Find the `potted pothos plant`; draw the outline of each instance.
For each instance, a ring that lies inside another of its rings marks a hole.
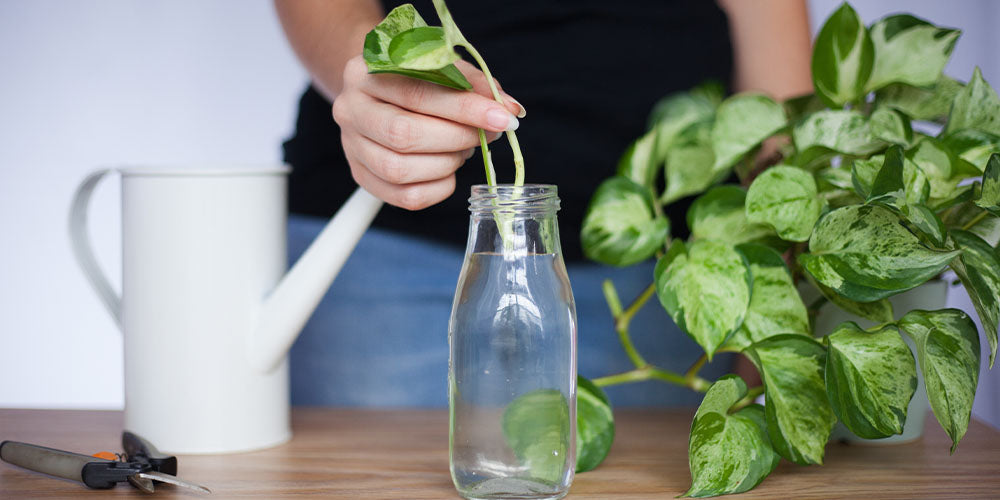
[[[965,84],[941,74],[961,33],[909,15],[891,15],[867,27],[846,2],[827,19],[815,42],[812,60],[813,94],[780,103],[758,93],[724,97],[720,86],[708,84],[664,99],[652,110],[648,131],[628,148],[614,176],[603,182],[593,195],[581,233],[586,256],[606,264],[622,267],[657,258],[650,286],[625,307],[610,280],[603,287],[619,338],[635,369],[580,382],[578,472],[597,466],[606,454],[614,435],[613,413],[600,387],[642,380],[659,380],[706,393],[690,428],[689,461],[692,483],[685,496],[700,497],[742,492],[756,487],[783,458],[799,464],[821,464],[831,429],[838,420],[859,437],[878,438],[901,433],[921,370],[931,408],[956,449],[968,426],[980,368],[980,340],[976,325],[965,312],[953,309],[894,311],[887,299],[953,270],[967,290],[984,329],[991,368],[996,355],[1000,289],[1000,99],[977,69]],[[629,320],[655,296],[679,327],[705,350],[686,372],[648,364],[630,341]],[[755,364],[763,383],[751,388],[735,374],[709,382],[698,375],[702,366],[720,352],[743,353]],[[876,324],[869,329],[847,321],[827,331],[816,331],[815,313],[827,303]],[[697,195],[686,216],[690,237],[673,239],[666,212],[672,202]],[[771,138],[780,145],[775,161],[759,162],[761,144]],[[820,299],[804,302],[805,286]],[[913,339],[912,353],[902,336]],[[735,175],[740,184],[723,183]],[[765,405],[753,403],[763,393]]]

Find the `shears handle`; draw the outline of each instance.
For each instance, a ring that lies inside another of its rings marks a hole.
[[[126,481],[132,475],[150,470],[150,465],[131,462],[119,462],[27,443],[12,441],[0,442],[0,459],[17,466],[54,476],[81,482],[90,488],[105,489],[113,487],[116,483]]]

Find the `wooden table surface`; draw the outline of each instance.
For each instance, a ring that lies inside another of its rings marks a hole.
[[[159,486],[154,498],[279,498],[309,496],[321,498],[385,499],[421,499],[458,498],[449,477],[447,415],[445,410],[374,410],[297,408],[293,410],[294,438],[290,443],[264,451],[232,455],[179,457],[179,476],[209,486],[215,494],[203,495],[168,486]],[[954,457],[948,454],[949,440],[931,416],[924,437],[917,442],[895,446],[828,445],[825,466],[800,467],[784,461],[757,489],[734,498],[1000,498],[1000,432],[974,420]],[[618,434],[609,457],[598,469],[576,476],[569,499],[671,499],[684,492],[690,483],[687,465],[687,434],[691,411],[627,411],[617,411]],[[0,409],[0,439],[19,440],[78,452],[117,451],[122,423],[122,412]],[[89,490],[78,483],[44,476],[0,462],[0,498],[75,498],[125,496],[139,497],[145,495],[125,483],[112,490]]]

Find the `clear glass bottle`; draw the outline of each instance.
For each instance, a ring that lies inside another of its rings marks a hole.
[[[565,497],[573,478],[576,452],[576,315],[573,297],[561,251],[556,214],[559,204],[555,185],[495,186],[476,185],[471,189],[469,234],[464,264],[458,283],[449,328],[450,467],[457,491],[467,499],[551,499]]]

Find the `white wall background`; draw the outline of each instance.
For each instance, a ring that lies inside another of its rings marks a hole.
[[[307,79],[284,40],[269,0],[106,0],[85,2],[70,0],[7,0],[0,2],[0,357],[0,407],[118,408],[122,406],[121,339],[112,321],[88,286],[71,256],[66,229],[68,205],[76,183],[94,166],[123,164],[264,163],[280,161],[280,142],[292,129],[296,100]],[[867,23],[891,12],[906,10],[939,23],[965,30],[946,73],[966,81],[977,63],[988,80],[1000,87],[1000,4],[989,0],[922,1],[906,0],[869,0],[854,2]],[[120,226],[118,191],[113,182],[98,189],[91,210],[91,232],[100,261],[115,284],[120,280]],[[1000,371],[982,374],[976,412],[1000,427]],[[814,33],[826,16],[840,4],[838,0],[810,0]],[[964,293],[956,289],[948,302],[975,315]]]

